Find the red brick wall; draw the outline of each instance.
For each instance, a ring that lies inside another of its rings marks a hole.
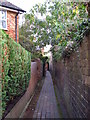
[[[38,58],[34,61],[37,63],[37,79],[40,80],[42,79],[42,73],[43,73],[41,60]]]
[[[86,36],[83,41],[79,47],[80,48],[77,48],[75,52],[73,52],[69,58],[67,57],[64,59],[60,60],[56,62],[54,62],[54,73],[55,77],[54,79],[57,87],[59,91],[59,95],[63,94],[61,95],[64,97],[65,103],[65,104],[67,107],[70,117],[79,118],[90,118],[90,35]]]
[[[7,29],[6,33],[9,34],[10,37],[16,41],[15,27],[15,17],[17,13],[16,12],[8,11],[7,12]],[[19,42],[19,17],[17,17],[17,42]]]

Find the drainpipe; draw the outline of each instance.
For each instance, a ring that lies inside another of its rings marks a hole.
[[[17,41],[17,17],[19,13],[20,12],[18,12],[15,17],[15,33],[16,43]]]

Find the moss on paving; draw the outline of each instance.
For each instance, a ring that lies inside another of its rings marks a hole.
[[[56,98],[58,110],[60,117],[61,118],[63,118],[63,115],[60,107],[60,103],[59,103],[56,91],[55,85],[54,84],[54,89]]]

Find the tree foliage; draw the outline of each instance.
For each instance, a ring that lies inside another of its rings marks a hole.
[[[86,3],[80,2],[66,2],[52,1],[50,2],[45,2],[45,3],[40,5],[36,4],[30,11],[29,13],[25,15],[25,23],[21,28],[21,33],[22,35],[22,31],[26,31],[23,34],[28,41],[29,39],[29,42],[32,42],[34,47],[37,46],[41,47],[40,48],[46,45],[46,44],[50,44],[53,46],[57,45],[59,46],[61,50],[68,44],[68,41],[75,41],[78,35],[78,41],[80,37],[80,32],[78,28],[79,28],[80,24],[84,21],[84,23],[87,19],[87,16]]]

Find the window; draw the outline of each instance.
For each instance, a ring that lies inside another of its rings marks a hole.
[[[7,11],[0,10],[0,29],[8,30],[7,29]]]

